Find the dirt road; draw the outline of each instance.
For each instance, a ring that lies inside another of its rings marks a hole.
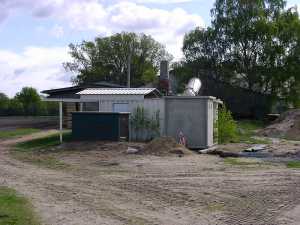
[[[70,169],[64,170],[53,170],[23,163],[11,158],[8,153],[10,146],[18,141],[30,139],[39,136],[47,135],[47,131],[22,138],[0,142],[0,185],[4,185],[14,188],[31,199],[36,211],[41,216],[43,224],[54,225],[83,225],[106,224],[110,225],[127,224],[142,225],[146,224],[169,225],[215,225],[232,224],[281,225],[285,224],[294,225],[300,224],[300,171],[288,169],[281,165],[239,166],[225,165],[222,159],[213,156],[199,155],[191,155],[180,158],[175,156],[160,157],[143,155],[125,155],[122,145],[114,144],[108,149],[101,151],[97,149],[88,151],[63,153],[59,156],[61,160],[70,165]]]
[[[28,117],[22,116],[0,116],[0,131],[14,130],[20,128],[27,128],[48,129],[58,129],[59,125],[59,118],[54,116],[35,116],[37,117],[29,116]]]

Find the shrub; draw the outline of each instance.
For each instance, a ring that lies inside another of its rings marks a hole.
[[[237,136],[237,125],[232,116],[231,112],[224,106],[219,108],[217,124],[218,130],[218,141],[219,143],[223,143],[232,142],[236,140]]]
[[[138,106],[134,111],[131,116],[131,125],[135,132],[135,135],[134,139],[139,141],[150,140],[158,136],[159,136],[160,132],[160,113],[161,112],[157,111],[151,116],[148,111],[147,111],[142,107]]]

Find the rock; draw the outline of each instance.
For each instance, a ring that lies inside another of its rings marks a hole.
[[[140,151],[138,149],[130,147],[128,147],[126,151],[127,154],[136,154]]]
[[[246,152],[254,152],[261,151],[266,149],[266,145],[255,145],[251,147],[244,150]]]

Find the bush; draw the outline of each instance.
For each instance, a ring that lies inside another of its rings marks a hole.
[[[219,108],[217,125],[218,129],[218,142],[221,143],[226,143],[235,141],[237,137],[237,125],[232,116],[231,112],[224,106]]]
[[[159,136],[160,132],[160,113],[161,112],[157,111],[151,116],[143,107],[138,106],[134,111],[132,115],[131,116],[131,120],[130,120],[132,128],[134,129],[135,136],[134,139],[139,141],[150,140],[154,138]]]

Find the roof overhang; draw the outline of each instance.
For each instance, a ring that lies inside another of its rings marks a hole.
[[[87,88],[75,94],[86,96],[91,95],[141,95],[146,96],[152,94],[156,97],[160,97],[162,96],[160,92],[155,88]]]
[[[43,99],[42,100],[42,101],[49,102],[64,102],[77,103],[92,102],[96,102],[98,101],[86,99],[82,100],[84,99],[80,99],[64,98],[45,98]]]

